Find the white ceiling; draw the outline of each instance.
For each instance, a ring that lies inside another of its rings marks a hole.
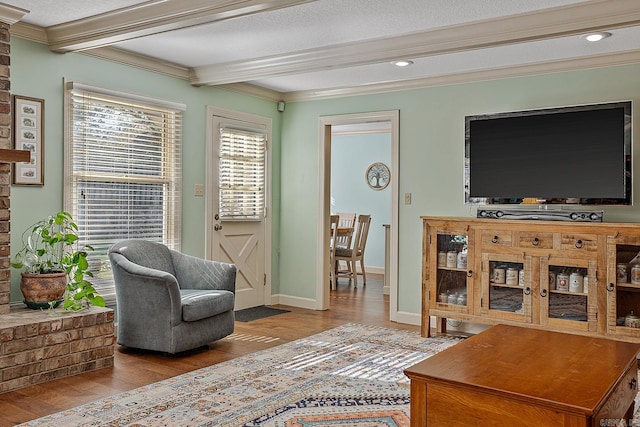
[[[12,26],[12,35],[47,43],[53,51],[63,53],[76,51],[108,58],[185,78],[195,85],[222,85],[289,100],[363,93],[591,67],[640,62],[640,0],[217,0],[8,0],[3,4],[28,11],[20,21]],[[613,36],[598,43],[589,43],[579,36],[593,30],[608,30]],[[397,68],[389,62],[401,57],[415,61],[411,67]]]

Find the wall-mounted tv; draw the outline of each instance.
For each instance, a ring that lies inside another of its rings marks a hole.
[[[469,116],[465,117],[465,204],[522,204],[605,205],[632,205],[632,105],[631,101]]]

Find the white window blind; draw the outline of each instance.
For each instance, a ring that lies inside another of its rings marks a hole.
[[[219,214],[221,219],[246,220],[260,220],[264,217],[265,201],[265,157],[267,137],[266,133],[242,130],[221,126],[220,131],[219,172]]]
[[[163,243],[176,250],[180,250],[181,220],[181,170],[182,112],[174,107],[115,96],[68,85],[65,98],[65,209],[71,212],[78,225],[81,243],[91,245],[95,250],[89,254],[96,288],[109,302],[116,300],[107,252],[112,244],[122,239],[137,238]]]

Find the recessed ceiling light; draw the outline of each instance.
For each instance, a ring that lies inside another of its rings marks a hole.
[[[398,61],[393,61],[392,64],[399,67],[405,67],[413,64],[413,61],[409,60],[396,60]]]
[[[600,32],[596,33],[592,33],[581,36],[585,39],[591,42],[596,42],[608,37],[610,37],[612,34],[608,32]]]

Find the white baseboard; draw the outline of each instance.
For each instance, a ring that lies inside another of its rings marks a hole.
[[[316,310],[316,299],[303,298],[299,297],[277,294],[271,296],[271,304],[273,305],[278,304],[307,309]]]
[[[365,268],[368,273],[384,275],[385,271],[384,267],[377,267],[369,266],[365,266]],[[357,271],[360,271],[359,267],[358,266]]]
[[[399,323],[414,325],[420,325],[421,323],[421,315],[419,314],[412,313],[408,312],[404,312],[398,311],[397,314],[396,318],[396,322]]]
[[[371,266],[365,265],[365,270],[366,268],[367,273],[377,274],[384,275],[385,271],[384,267],[375,266]],[[360,263],[356,263],[356,271],[361,273]],[[342,267],[344,267],[344,264],[342,264]]]

